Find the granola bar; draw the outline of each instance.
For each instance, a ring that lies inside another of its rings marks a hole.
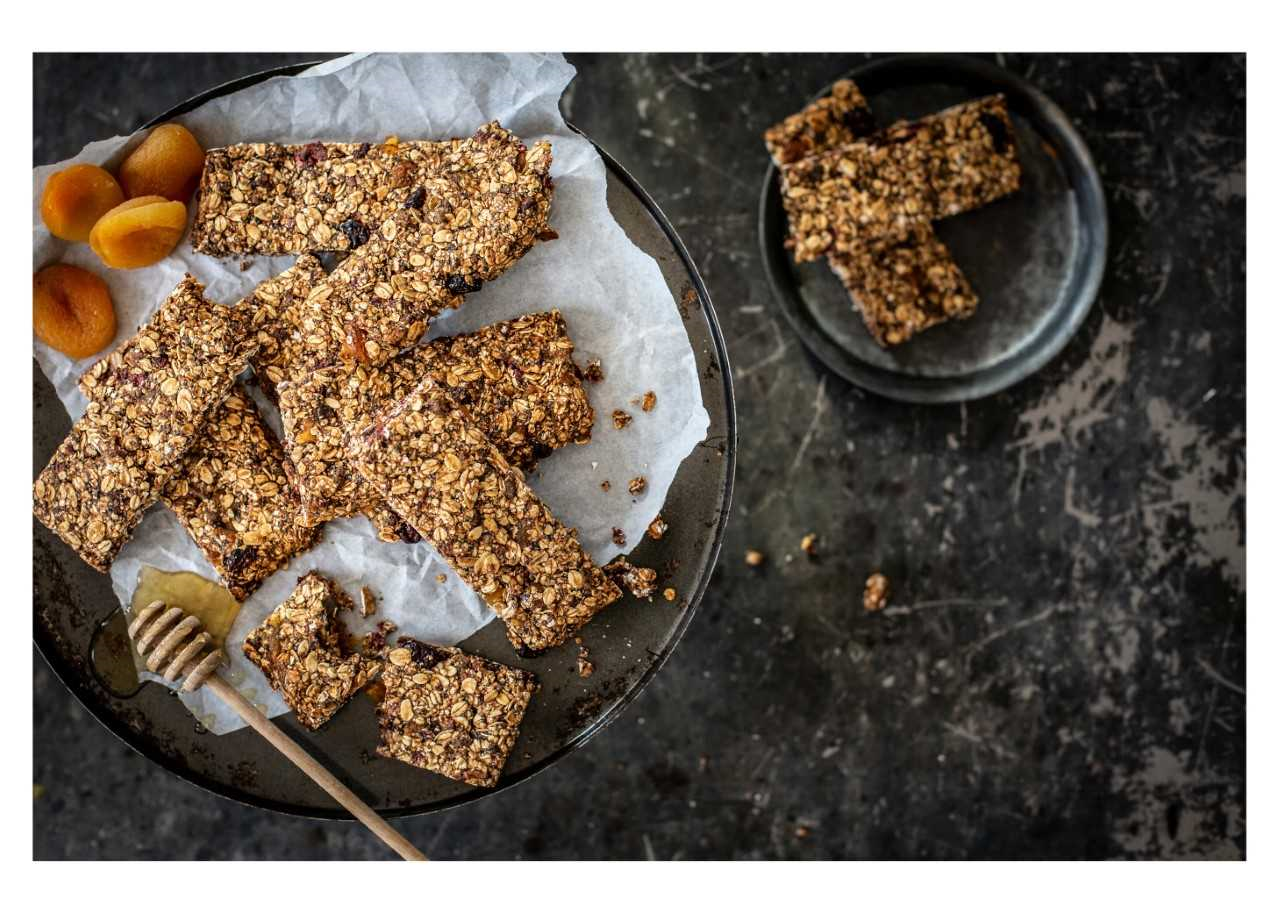
[[[297,471],[296,484],[302,496],[306,521],[313,524],[365,510],[382,540],[413,539],[417,536],[355,471],[346,458],[344,443],[350,433],[362,431],[383,409],[407,396],[427,373],[446,386],[508,461],[526,469],[561,446],[589,441],[594,414],[572,360],[573,345],[559,311],[527,315],[485,327],[476,332],[434,340],[377,368],[341,364],[319,369],[283,388],[280,401],[287,450]]]
[[[797,263],[813,260],[830,250],[850,253],[868,241],[900,238],[914,226],[981,206],[1016,190],[1020,177],[1012,129],[1003,96],[997,95],[965,103],[913,122],[899,122],[869,139],[833,149],[782,167],[783,201],[790,220],[790,240]]]
[[[85,562],[105,574],[119,551],[128,540],[146,510],[158,498],[158,482],[155,474],[130,457],[119,458],[103,452],[92,443],[94,439],[103,440],[107,435],[91,433],[90,426],[102,421],[96,406],[91,404],[88,411],[73,427],[33,485],[33,512],[40,521],[78,553]]]
[[[311,547],[319,539],[320,528],[302,525],[300,500],[288,481],[283,450],[243,387],[238,389],[210,416],[203,439],[189,451],[178,474],[167,484],[162,495],[236,599],[244,602],[270,574],[287,564],[291,558]]]
[[[828,251],[829,266],[844,285],[875,341],[885,347],[903,342],[915,334],[945,320],[972,316],[978,301],[965,276],[927,222],[919,224],[897,240],[870,242],[848,252]],[[821,99],[767,131],[764,140],[779,168],[814,154],[852,143],[874,133],[873,115],[866,100],[851,79],[835,82],[831,95]]]
[[[243,144],[207,151],[192,235],[194,250],[215,256],[355,250],[389,218],[404,207],[432,213],[436,229],[456,229],[473,241],[481,237],[465,231],[495,218],[509,207],[541,209],[545,227],[545,207],[540,199],[549,191],[550,146],[542,142],[530,149],[495,121],[482,127],[474,136],[435,142],[400,142],[393,138],[384,143]],[[474,202],[463,197],[475,193]]]
[[[163,482],[199,438],[207,413],[226,398],[258,345],[241,311],[208,301],[199,282],[188,274],[135,335],[89,369],[79,383],[101,418],[84,427],[98,450],[132,455]]]
[[[563,526],[449,394],[447,388],[428,376],[410,396],[382,415],[373,426],[349,442],[351,458],[358,470],[379,489],[388,504],[441,553],[463,580],[485,598],[507,625],[508,637],[519,650],[537,651],[561,644],[600,610],[620,597],[620,591],[591,560],[579,543],[575,531]]]
[[[316,572],[311,572],[301,578],[293,593],[245,638],[243,646],[244,655],[262,670],[275,690],[280,692],[301,723],[312,730],[318,729],[379,671],[382,663],[357,653],[344,653],[342,641],[345,629],[337,613],[351,607],[351,601],[334,583]]]
[[[236,306],[245,311],[257,336],[259,350],[251,361],[257,383],[274,400],[278,385],[289,378],[292,367],[302,362],[301,351],[304,344],[298,331],[302,306],[310,292],[325,278],[325,270],[317,258],[309,254],[300,256],[292,267],[259,285]]]
[[[435,646],[400,637],[395,648],[389,651],[382,678],[386,693],[378,711],[381,740],[376,753],[476,786],[489,787],[496,784],[518,734],[519,726],[536,686],[535,675],[451,648]]]

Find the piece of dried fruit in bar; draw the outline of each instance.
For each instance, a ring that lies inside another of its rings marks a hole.
[[[204,166],[205,151],[189,130],[179,124],[165,124],[156,127],[119,167],[117,174],[120,184],[128,198],[159,196],[168,200],[185,203],[194,193]]]
[[[41,199],[41,217],[48,230],[55,236],[65,240],[79,242],[87,241],[94,225],[103,215],[124,201],[125,197],[120,185],[110,173],[96,165],[80,164],[71,166],[53,174],[46,180]]]
[[[48,345],[75,359],[87,358],[108,346],[116,334],[116,317],[109,291],[101,278],[86,270],[71,265],[55,264],[34,274],[33,321],[35,335]]]
[[[116,268],[132,269],[152,265],[169,255],[182,237],[186,224],[186,206],[157,195],[136,198],[126,201],[105,214],[94,226],[89,238],[90,245],[106,265]]]

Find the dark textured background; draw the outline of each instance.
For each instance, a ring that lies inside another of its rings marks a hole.
[[[630,169],[671,217],[703,273],[729,341],[742,431],[736,506],[717,576],[680,649],[644,695],[584,749],[524,786],[459,811],[398,823],[429,856],[448,858],[1242,857],[1245,851],[1244,704],[1245,63],[1243,57],[998,56],[1003,65],[1030,78],[1073,118],[1098,160],[1111,209],[1112,251],[1099,301],[1079,335],[1049,367],[1008,392],[963,407],[907,407],[849,387],[809,358],[773,308],[755,243],[755,208],[766,159],[758,134],[863,55],[572,55],[580,73],[563,100],[568,116]],[[242,807],[194,789],[138,756],[97,725],[35,656],[35,857],[40,858],[386,858],[386,850],[356,825],[308,822]],[[176,102],[229,78],[319,54],[36,56],[34,164],[67,158],[90,140],[129,131]],[[895,584],[891,610],[869,615],[859,605],[862,579],[879,567]],[[797,547],[806,532],[818,533],[820,557],[810,561]],[[769,555],[762,569],[744,566],[747,547]]]

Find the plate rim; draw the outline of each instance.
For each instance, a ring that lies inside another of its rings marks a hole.
[[[639,201],[665,235],[682,264],[704,315],[719,371],[725,406],[725,477],[721,507],[696,586],[664,645],[641,676],[595,720],[537,763],[492,788],[477,788],[444,801],[378,810],[387,819],[406,818],[460,808],[523,784],[574,752],[609,725],[644,691],[679,646],[714,575],[731,512],[737,460],[738,428],[731,365],[722,329],[708,290],[692,258],[668,217],[638,181],[598,143],[566,119],[567,127],[591,143],[607,168]],[[136,742],[133,734],[70,674],[57,650],[56,639],[39,624],[33,625],[33,643],[54,675],[92,717],[131,750],[189,784],[214,795],[248,806],[308,819],[327,821],[355,821],[346,809],[329,810],[261,797],[180,766],[145,742]],[[139,129],[148,129],[185,114],[208,101],[276,77],[294,76],[326,60],[312,60],[265,69],[218,84],[181,102],[147,121]]]
[[[996,394],[1035,374],[1059,354],[1083,324],[1098,297],[1106,267],[1109,239],[1109,217],[1101,178],[1087,144],[1061,108],[1025,78],[995,63],[962,54],[897,54],[865,62],[838,76],[858,81],[900,68],[908,71],[947,71],[994,84],[1006,93],[1024,98],[1050,133],[1046,138],[1066,154],[1062,159],[1086,236],[1087,249],[1072,274],[1075,291],[1067,305],[1023,347],[1013,351],[995,364],[967,374],[943,378],[909,374],[865,363],[826,334],[808,312],[789,277],[788,256],[780,244],[773,243],[773,226],[784,219],[775,163],[770,159],[766,169],[757,211],[757,238],[763,266],[774,300],[807,350],[833,372],[858,387],[892,400],[921,404],[968,402]],[[829,84],[806,103],[830,94]]]

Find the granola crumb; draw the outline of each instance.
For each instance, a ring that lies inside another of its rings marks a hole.
[[[677,597],[677,592],[675,588],[671,587],[667,587],[663,592],[664,598],[669,602],[674,602]]]
[[[817,536],[813,533],[808,533],[801,539],[800,547],[804,552],[810,556],[815,556],[817,553],[816,542],[817,544]]]
[[[604,567],[605,573],[614,578],[635,597],[639,599],[647,599],[653,596],[656,589],[657,571],[651,568],[633,565],[620,556]]]
[[[889,582],[886,576],[879,572],[875,572],[867,578],[864,589],[863,602],[864,609],[870,613],[884,609],[887,603],[888,596]]]
[[[669,529],[668,523],[663,519],[661,515],[657,515],[651,522],[647,528],[647,532],[650,538],[654,540],[661,540]]]
[[[616,527],[612,529],[612,540],[615,545],[622,546],[626,546],[626,537],[624,531]]]
[[[606,479],[601,482],[600,486],[603,491],[606,492],[610,491],[611,487],[610,481]]]
[[[373,593],[369,587],[362,585],[360,589],[361,602],[360,609],[362,618],[367,618],[373,615],[377,610],[376,599]]]
[[[747,549],[745,556],[745,560],[746,564],[753,567],[757,567],[763,564],[765,560],[765,555],[761,552],[755,549]]]
[[[645,412],[651,412],[656,403],[656,394],[651,390],[646,392],[645,393],[641,401],[641,409]]]
[[[245,259],[240,262],[239,267],[240,271],[244,272],[251,268],[254,262],[252,259]]]
[[[803,839],[808,837],[810,833],[810,829],[806,826],[801,824],[796,826],[794,830],[795,837],[799,839]]]
[[[366,656],[379,656],[385,650],[389,636],[397,630],[397,626],[389,621],[379,622],[376,628],[365,636],[361,650]]]
[[[592,383],[598,383],[604,380],[604,375],[600,359],[596,358],[588,361],[586,367],[582,373],[585,380]]]
[[[577,659],[577,665],[578,675],[582,678],[588,678],[593,674],[595,667],[589,658],[588,651],[585,647],[580,647]]]
[[[444,573],[440,573],[436,575],[436,581],[442,584],[447,581],[447,575]]]
[[[623,410],[617,409],[612,412],[612,419],[614,427],[619,430],[626,428],[631,422],[633,418]]]
[[[638,476],[631,479],[628,483],[628,492],[634,495],[638,495],[644,492],[647,486],[647,482],[644,476]]]

